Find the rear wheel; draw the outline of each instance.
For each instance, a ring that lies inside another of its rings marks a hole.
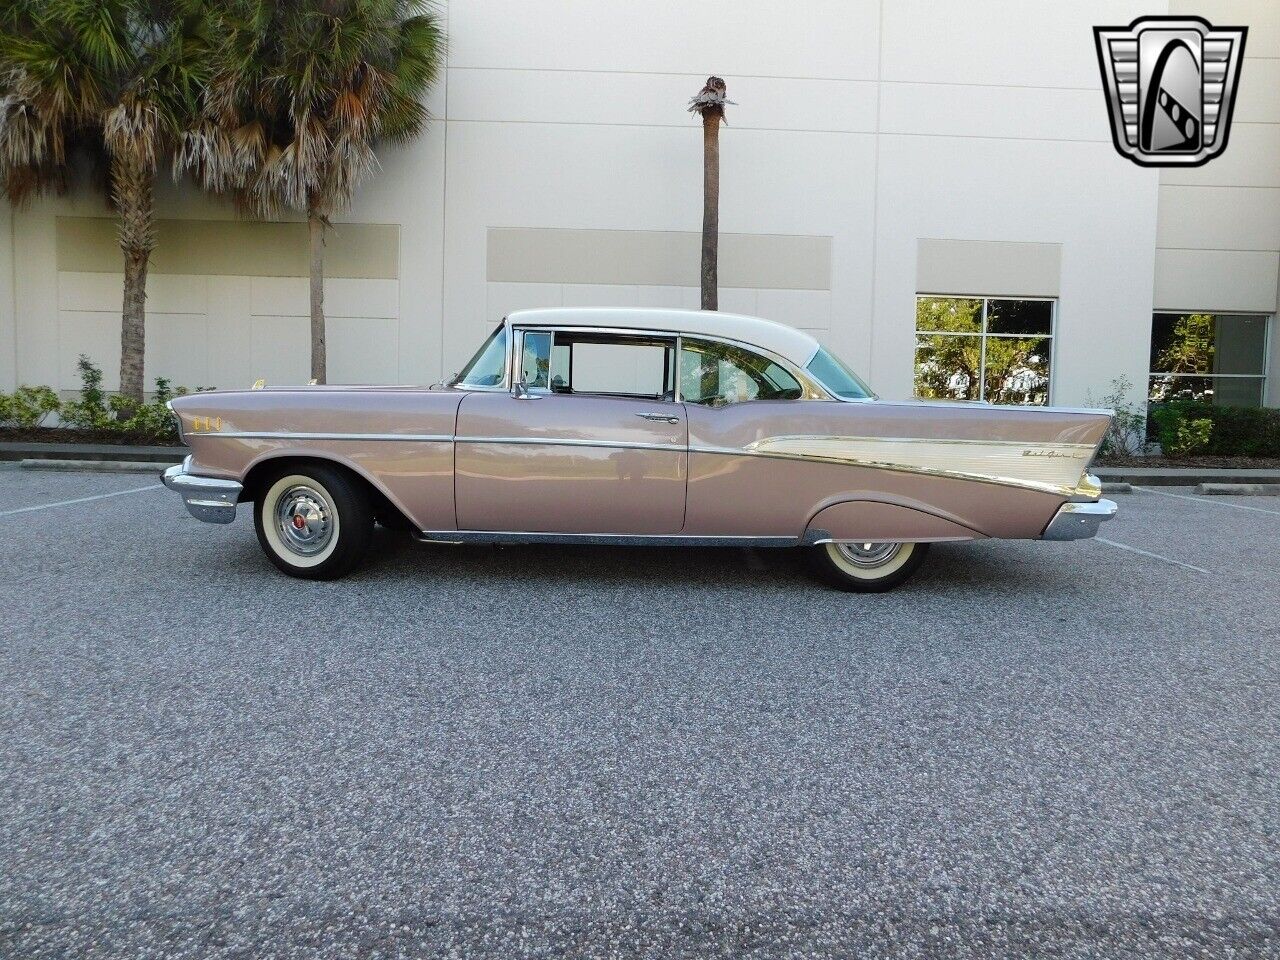
[[[322,465],[306,465],[289,469],[270,481],[255,504],[255,525],[259,542],[269,559],[286,574],[304,579],[331,580],[343,576],[364,558],[371,542],[374,522],[372,507],[364,491],[341,471]]]
[[[894,588],[910,577],[923,561],[930,545],[925,543],[857,542],[831,542],[809,548],[810,559],[816,571],[824,580],[844,590],[858,592],[883,592]]]

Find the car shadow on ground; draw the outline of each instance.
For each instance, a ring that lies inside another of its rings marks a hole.
[[[811,574],[804,548],[664,547],[542,544],[532,545],[454,545],[417,542],[403,533],[378,529],[367,562],[347,577],[363,583],[448,582],[457,587],[475,579],[537,589],[560,586],[654,589],[681,585],[701,589],[807,590],[840,594]],[[1051,589],[1072,581],[1062,562],[1061,546],[1025,542],[996,542],[934,545],[920,570],[897,591],[949,591],[1017,582],[1019,589]],[[282,577],[261,554],[255,540],[239,548],[243,564],[260,566],[265,574]]]

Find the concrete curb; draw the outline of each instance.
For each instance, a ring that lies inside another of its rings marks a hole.
[[[1194,486],[1207,483],[1214,484],[1219,483],[1280,484],[1280,469],[1161,468],[1096,467],[1089,470],[1105,483],[1109,482],[1126,483],[1141,486]]]
[[[42,459],[24,459],[18,464],[21,469],[61,472],[128,473],[158,475],[170,464],[131,461]]]
[[[152,462],[166,465],[179,462],[191,451],[185,446],[147,446],[79,443],[55,443],[0,441],[0,461],[19,461],[27,459],[54,460]]]
[[[1132,484],[1125,482],[1102,482],[1101,487],[1103,493],[1122,494],[1132,494]]]
[[[1197,486],[1197,493],[1203,495],[1258,496],[1280,496],[1280,483],[1202,483]]]

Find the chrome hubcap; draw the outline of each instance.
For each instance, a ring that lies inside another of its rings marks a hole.
[[[857,566],[870,568],[881,566],[891,561],[899,552],[902,548],[902,544],[894,542],[883,543],[861,542],[841,542],[833,544],[842,557]]]
[[[275,508],[275,519],[281,542],[291,551],[302,556],[312,556],[324,550],[333,536],[332,509],[324,495],[315,489],[304,485],[298,485],[288,489],[278,499]]]

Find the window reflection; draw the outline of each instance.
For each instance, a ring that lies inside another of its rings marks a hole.
[[[1181,314],[1162,313],[1153,315],[1149,393],[1149,401],[1193,400],[1233,406],[1260,406],[1265,394],[1267,318],[1260,316],[1203,313]]]
[[[919,397],[958,400],[982,400],[998,404],[1044,405],[1048,403],[1052,357],[1054,302],[1049,300],[1012,300],[922,296],[917,298],[915,374],[915,393]]]

